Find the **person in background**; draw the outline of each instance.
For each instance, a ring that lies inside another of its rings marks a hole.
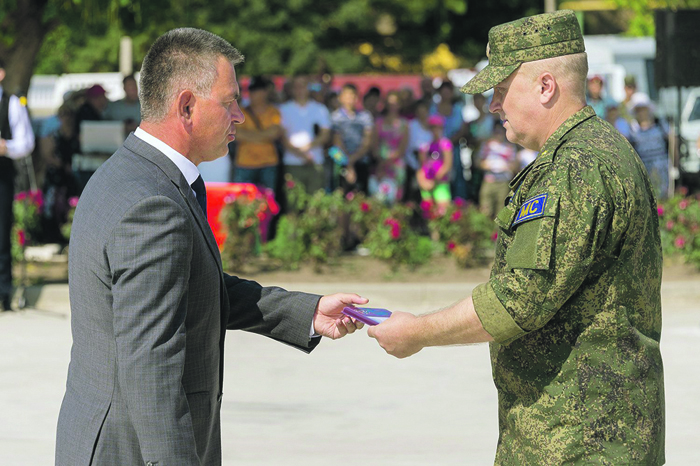
[[[64,103],[58,110],[58,117],[61,125],[54,133],[39,139],[39,149],[46,168],[42,188],[44,200],[42,208],[42,240],[47,243],[67,244],[68,238],[64,237],[61,231],[61,226],[67,221],[67,217],[70,207],[70,198],[80,194],[72,169],[72,158],[74,154],[79,153],[80,145],[75,129],[75,113],[69,104]]]
[[[250,104],[242,110],[246,120],[237,127],[237,150],[233,180],[238,183],[251,183],[275,191],[277,179],[279,158],[277,142],[282,137],[281,116],[280,111],[269,103],[269,80],[261,76],[256,76],[251,78],[248,88]]]
[[[467,149],[471,151],[471,157],[470,178],[467,184],[467,199],[478,205],[480,189],[483,183],[483,172],[480,168],[477,158],[482,145],[491,137],[496,119],[488,110],[488,105],[486,97],[482,93],[478,93],[473,96],[473,104],[476,110],[476,118],[464,123],[459,134],[460,145],[466,143]]]
[[[309,193],[325,188],[324,171],[324,146],[330,139],[330,117],[327,107],[309,98],[309,85],[308,78],[304,76],[296,76],[292,82],[292,100],[285,103],[280,107],[281,119],[281,124],[284,130],[283,144],[285,149],[283,160],[285,174],[291,175],[296,181],[301,182]]]
[[[339,101],[339,96],[338,92],[331,91],[326,94],[326,98],[324,103],[328,109],[331,114],[335,111],[342,107]]]
[[[463,109],[463,105],[461,101],[454,96],[454,85],[450,80],[444,80],[438,89],[438,93],[440,98],[439,102],[432,105],[430,112],[431,115],[440,115],[445,119],[444,132],[445,137],[451,140],[454,146],[459,147],[460,130],[462,129],[464,123],[462,113]],[[466,180],[463,173],[464,168],[458,153],[454,158],[452,166],[453,170],[451,177],[451,184],[452,198],[457,198],[468,199],[468,190]]]
[[[365,110],[357,110],[358,96],[358,90],[354,84],[348,83],[343,86],[338,97],[341,107],[335,111],[331,116],[333,135],[333,146],[332,151],[338,150],[346,159],[346,167],[343,173],[341,170],[340,185],[346,193],[352,190],[356,190],[367,194],[369,177],[370,161],[369,151],[371,146],[374,121],[370,113]]]
[[[76,132],[79,136],[80,133],[80,126],[83,121],[95,121],[104,120],[104,115],[109,103],[105,90],[100,84],[95,84],[87,89],[85,92],[85,102],[78,108],[75,119]]]
[[[586,96],[587,104],[595,110],[597,116],[602,119],[605,119],[607,108],[617,104],[614,100],[604,95],[604,82],[602,77],[598,75],[594,75],[587,80],[587,94]]]
[[[441,115],[431,115],[427,122],[432,134],[431,141],[422,146],[419,153],[420,157],[421,167],[416,174],[417,180],[421,190],[422,199],[436,203],[443,213],[451,202],[449,178],[451,172],[453,160],[453,146],[451,141],[443,136],[443,131],[445,120]]]
[[[415,107],[417,102],[414,97],[412,88],[408,86],[404,86],[399,90],[399,94],[401,105],[400,113],[402,117],[410,121],[415,117]]]
[[[378,87],[374,86],[369,88],[365,94],[364,94],[362,103],[364,109],[370,113],[375,120],[380,117],[381,113],[380,103],[381,99],[381,91]]]
[[[633,109],[637,125],[632,131],[629,138],[630,142],[637,152],[647,171],[656,195],[657,200],[664,200],[668,197],[669,183],[669,177],[668,134],[661,124],[655,120],[653,104],[649,101],[640,101]]]
[[[11,311],[12,283],[12,269],[11,236],[13,220],[13,205],[15,189],[15,168],[14,161],[30,155],[35,147],[35,140],[26,106],[26,99],[22,100],[6,91],[1,85],[6,75],[4,60],[0,59],[0,310]]]
[[[406,165],[406,180],[404,201],[409,201],[420,202],[421,197],[416,175],[421,166],[419,155],[421,148],[432,141],[433,137],[433,133],[428,123],[430,102],[424,100],[416,101],[415,110],[415,118],[409,122],[409,141],[405,157]]]
[[[423,76],[420,82],[420,87],[422,94],[420,100],[428,102],[431,104],[434,102],[435,92],[435,88],[433,84],[433,79],[428,76]]]
[[[629,122],[620,115],[620,110],[624,105],[611,105],[606,109],[605,120],[607,121],[615,127],[625,138],[630,139],[631,129]]]
[[[400,106],[399,93],[395,91],[390,91],[387,96],[384,111],[384,115],[376,120],[374,132],[374,152],[376,159],[376,164],[369,179],[369,191],[370,195],[388,204],[392,204],[402,199],[405,180],[405,155],[408,143],[408,122],[400,116]]]
[[[506,131],[502,125],[495,125],[491,136],[482,146],[478,154],[479,167],[485,172],[479,195],[479,203],[483,213],[493,219],[503,207],[510,190],[509,183],[520,167],[516,155],[516,146],[506,139]]]
[[[105,120],[123,121],[125,125],[125,136],[134,131],[139,125],[141,118],[140,104],[138,96],[138,86],[135,77],[131,74],[123,78],[123,86],[125,97],[117,101],[109,102],[103,116]]]

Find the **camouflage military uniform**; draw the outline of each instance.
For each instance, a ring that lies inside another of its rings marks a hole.
[[[500,235],[490,281],[474,289],[473,304],[485,330],[496,340],[490,347],[494,381],[498,390],[500,433],[495,462],[500,465],[601,464],[605,465],[664,464],[664,403],[663,370],[660,352],[661,312],[660,295],[662,260],[655,197],[644,166],[626,139],[606,122],[598,118],[591,107],[585,107],[567,119],[547,140],[534,161],[514,178],[506,205],[496,217]],[[508,78],[522,63],[584,52],[580,28],[572,10],[526,18],[492,28],[489,34],[490,64],[461,89],[468,93],[483,92]]]
[[[664,464],[664,414],[663,373],[659,345],[661,326],[660,290],[662,263],[655,198],[643,165],[625,138],[586,107],[566,121],[548,140],[536,160],[513,179],[510,203],[498,214],[499,240],[490,281],[474,290],[474,306],[486,331],[497,341],[490,346],[494,380],[498,389],[500,435],[495,464],[521,465],[532,464]]]

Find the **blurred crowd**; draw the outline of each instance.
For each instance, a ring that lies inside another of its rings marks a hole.
[[[284,206],[285,177],[290,176],[311,192],[341,189],[346,193],[363,193],[389,204],[431,202],[443,209],[458,197],[476,205],[488,216],[495,217],[509,191],[509,183],[516,173],[536,158],[537,153],[508,142],[497,115],[489,113],[489,98],[483,95],[465,96],[448,80],[423,78],[418,96],[411,88],[385,89],[374,86],[362,93],[350,82],[337,89],[306,76],[295,76],[279,87],[265,76],[253,76],[244,87],[241,105],[246,121],[237,127],[236,140],[229,144],[229,156],[198,166],[205,181],[253,183],[272,192],[280,204]],[[66,95],[57,115],[44,121],[37,132],[39,157],[38,182],[44,193],[42,228],[45,242],[66,243],[59,226],[66,220],[70,197],[79,196],[91,172],[73,167],[76,154],[81,154],[80,139],[81,122],[89,120],[115,120],[124,122],[125,135],[137,128],[140,120],[137,81],[132,75],[123,79],[125,98],[109,102],[104,88],[98,84]],[[668,190],[668,125],[656,117],[654,106],[647,95],[637,91],[633,76],[625,79],[626,98],[618,103],[605,94],[603,77],[593,76],[588,79],[587,99],[598,115],[614,125],[634,146],[648,170],[660,200],[665,198]]]

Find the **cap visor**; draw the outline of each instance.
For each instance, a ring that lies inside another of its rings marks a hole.
[[[473,94],[482,93],[487,90],[492,88],[510,76],[521,64],[517,63],[512,65],[498,66],[489,64],[461,88],[461,92],[468,94]]]

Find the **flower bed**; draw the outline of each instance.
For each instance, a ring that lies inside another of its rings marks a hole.
[[[289,177],[286,181],[288,205],[287,212],[279,221],[275,238],[263,247],[259,247],[260,240],[253,235],[256,207],[238,200],[225,206],[220,217],[232,237],[243,238],[248,234],[248,238],[223,249],[222,256],[226,265],[237,271],[265,256],[282,268],[297,270],[301,263],[312,263],[318,272],[342,254],[344,237],[351,236],[360,242],[360,247],[368,250],[370,255],[386,262],[395,270],[402,266],[415,267],[426,263],[434,254],[451,254],[460,266],[469,267],[483,264],[488,250],[493,248],[494,223],[472,206],[459,200],[442,212],[433,204],[388,206],[379,200],[352,193],[345,196],[339,191],[328,194],[322,191],[309,195],[299,183]]]
[[[692,264],[700,270],[700,195],[688,196],[686,190],[680,190],[677,195],[659,205],[658,209],[662,246],[665,257],[680,256],[688,263]]]

